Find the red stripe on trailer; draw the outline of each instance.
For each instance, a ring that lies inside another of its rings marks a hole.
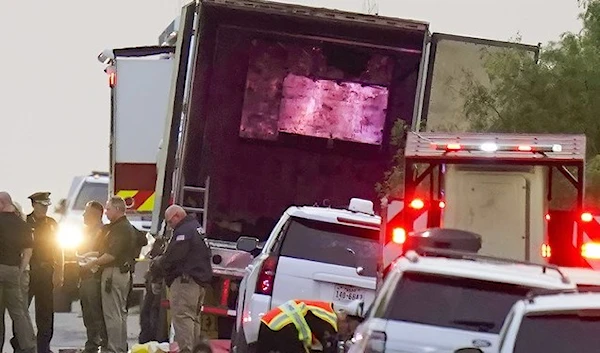
[[[596,243],[600,243],[600,217],[593,217],[593,219],[589,222],[585,222],[579,221],[578,223],[582,229],[582,244],[593,242]],[[593,259],[585,258],[584,259],[582,255],[582,260],[585,266],[596,270],[600,270],[600,259]],[[577,230],[575,223],[574,226],[574,232],[573,234],[574,244],[576,244]],[[581,256],[581,249],[579,249]]]
[[[157,171],[156,164],[140,163],[116,163],[113,170],[114,182],[114,192],[121,190],[145,190],[154,192],[157,178]]]

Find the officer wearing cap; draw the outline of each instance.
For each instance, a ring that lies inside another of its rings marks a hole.
[[[48,207],[51,205],[50,192],[37,192],[27,197],[32,201],[33,212],[27,216],[27,222],[32,227],[34,240],[33,253],[30,264],[29,305],[35,296],[35,317],[37,329],[37,345],[38,353],[50,353],[50,342],[53,335],[54,313],[53,297],[52,293],[55,287],[61,287],[64,280],[64,259],[62,251],[58,245],[58,223],[52,218],[47,216]]]

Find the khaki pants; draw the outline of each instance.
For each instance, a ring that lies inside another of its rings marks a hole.
[[[21,351],[26,352],[36,352],[36,339],[31,319],[28,310],[28,300],[29,274],[27,271],[22,274],[17,266],[12,266],[0,265],[0,306],[2,309],[2,332],[4,333],[4,309],[8,310],[10,317],[13,322],[13,329]],[[2,339],[4,340],[4,334]]]
[[[178,343],[180,353],[191,353],[195,345],[200,341],[201,335],[201,318],[200,311],[203,304],[205,293],[205,289],[191,279],[186,284],[179,276],[170,287],[170,305],[172,313],[172,319],[175,336],[174,340]]]
[[[107,336],[107,343],[104,352],[111,353],[126,353],[128,350],[127,337],[127,298],[129,293],[131,282],[130,273],[121,273],[119,268],[111,267],[103,270],[101,278],[101,286],[102,306]]]

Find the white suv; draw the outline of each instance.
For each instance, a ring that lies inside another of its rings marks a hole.
[[[493,352],[497,350],[498,335],[507,314],[514,303],[528,295],[534,289],[574,289],[575,285],[555,267],[522,263],[456,251],[431,249],[426,251],[434,256],[422,256],[411,250],[398,259],[389,273],[365,319],[355,332],[349,352],[451,353],[460,348],[467,347],[481,348],[485,352]]]
[[[330,301],[340,306],[347,306],[349,311],[355,311],[351,306],[361,299],[366,307],[371,304],[375,296],[377,257],[379,250],[379,237],[380,217],[374,215],[373,204],[369,201],[358,199],[352,199],[348,209],[338,209],[318,207],[294,206],[287,209],[275,226],[261,252],[247,268],[246,273],[240,285],[240,291],[237,308],[237,318],[232,337],[232,351],[239,352],[253,351],[257,340],[261,317],[270,310],[292,299],[301,299]],[[254,251],[259,241],[254,238],[254,243],[249,246],[239,246],[240,250]]]
[[[503,353],[530,353],[597,352],[600,346],[600,293],[579,293],[569,293],[542,295],[517,302],[512,308],[500,333],[500,346],[498,352]]]

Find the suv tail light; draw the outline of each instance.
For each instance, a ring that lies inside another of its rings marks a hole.
[[[270,255],[263,263],[260,269],[258,280],[256,286],[255,293],[259,294],[268,295],[272,295],[273,288],[275,275],[277,264],[277,258]]]

